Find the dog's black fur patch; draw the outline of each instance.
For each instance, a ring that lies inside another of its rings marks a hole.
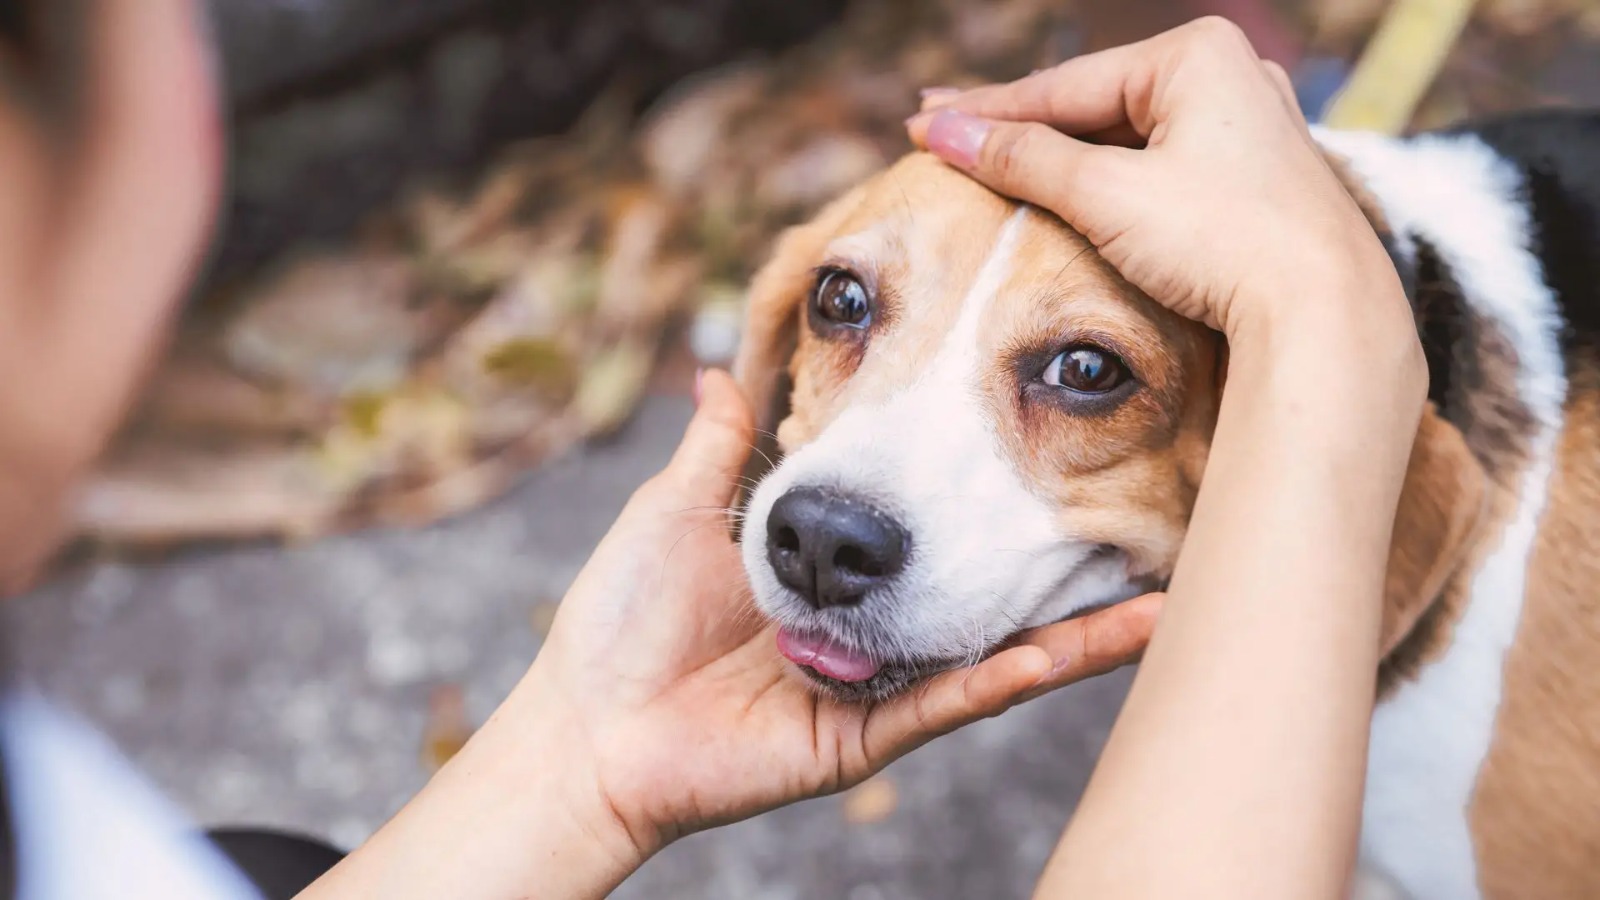
[[[1463,125],[1456,133],[1473,134],[1519,170],[1524,182],[1524,201],[1531,217],[1533,251],[1541,260],[1547,285],[1552,289],[1563,319],[1562,346],[1570,371],[1577,351],[1589,356],[1600,352],[1600,111],[1551,109],[1509,115]]]

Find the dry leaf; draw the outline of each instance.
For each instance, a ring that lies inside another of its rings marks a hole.
[[[577,379],[576,362],[562,345],[554,339],[531,337],[510,340],[490,348],[481,359],[484,372],[509,385],[543,392],[554,397],[564,397],[570,394]]]
[[[686,192],[704,180],[708,166],[725,145],[726,131],[732,118],[742,110],[761,101],[766,88],[766,74],[759,69],[742,66],[708,73],[687,80],[661,99],[647,116],[640,139],[642,157],[661,185],[670,192]]]
[[[1585,5],[1582,0],[1481,0],[1477,12],[1480,19],[1492,29],[1514,37],[1525,38],[1545,33],[1559,22],[1580,13]]]
[[[247,437],[289,436],[313,433],[327,425],[331,407],[325,398],[288,386],[263,384],[249,379],[216,361],[186,358],[177,353],[155,378],[139,417],[145,427],[183,432],[221,433]]]
[[[91,539],[159,547],[203,539],[243,539],[324,532],[337,514],[340,496],[322,482],[310,460],[294,449],[205,450],[190,446],[125,444],[79,492],[75,517],[81,534]]]
[[[845,793],[843,803],[844,816],[847,822],[858,825],[873,824],[883,821],[893,814],[898,805],[898,790],[894,782],[884,775],[879,774]]]
[[[758,196],[764,204],[779,208],[812,208],[825,202],[882,169],[888,162],[873,141],[859,135],[833,134],[814,138],[785,159],[777,161],[767,170],[758,185]]]
[[[647,384],[655,354],[652,349],[639,342],[625,342],[603,353],[592,361],[585,372],[574,403],[575,413],[591,433],[598,435],[608,434],[624,423],[635,407]]]
[[[427,718],[424,726],[422,760],[428,771],[437,771],[452,759],[465,745],[474,732],[466,714],[464,692],[460,685],[451,684],[437,687],[430,697]]]
[[[541,638],[547,636],[552,626],[559,609],[559,602],[543,601],[535,604],[531,614],[531,622],[535,634]]]
[[[409,260],[399,256],[311,257],[292,266],[242,303],[242,310],[221,336],[227,360],[243,374],[336,395],[354,386],[392,385],[404,377],[413,355],[430,334],[428,311],[413,304],[417,272]]]

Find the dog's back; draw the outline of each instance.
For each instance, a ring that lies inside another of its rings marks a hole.
[[[1374,201],[1414,300],[1432,377],[1430,394],[1445,419],[1461,431],[1488,480],[1488,499],[1470,555],[1385,664],[1385,693],[1375,717],[1363,838],[1363,856],[1417,898],[1600,896],[1600,669],[1600,438],[1600,113],[1549,111],[1505,117],[1401,141],[1362,135],[1318,133],[1325,146],[1348,162],[1365,194]]]

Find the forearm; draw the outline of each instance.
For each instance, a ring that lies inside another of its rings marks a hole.
[[[525,684],[409,804],[357,851],[301,895],[302,900],[344,898],[499,900],[517,898],[600,898],[607,895],[642,862],[626,839],[619,839],[598,792],[592,791],[581,761],[566,759],[562,745],[572,743],[534,710],[515,708],[530,701]]]
[[[1297,325],[1236,340],[1208,466],[1161,622],[1086,795],[1039,890],[1043,897],[1306,897],[1306,885],[1327,885],[1319,896],[1333,896],[1344,886],[1353,857],[1377,659],[1382,584],[1392,523],[1426,384],[1414,346],[1388,332],[1333,316],[1311,327]]]

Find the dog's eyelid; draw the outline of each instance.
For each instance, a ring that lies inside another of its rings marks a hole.
[[[844,274],[857,280],[871,293],[876,294],[878,276],[874,266],[865,264],[858,260],[846,257],[829,255],[822,262],[812,268],[812,272],[818,283],[831,274]]]
[[[1015,345],[1002,356],[1021,370],[1031,369],[1034,376],[1042,372],[1062,354],[1081,349],[1088,349],[1108,356],[1124,370],[1128,381],[1143,383],[1139,368],[1131,361],[1132,357],[1125,349],[1121,340],[1097,330],[1083,330]]]

